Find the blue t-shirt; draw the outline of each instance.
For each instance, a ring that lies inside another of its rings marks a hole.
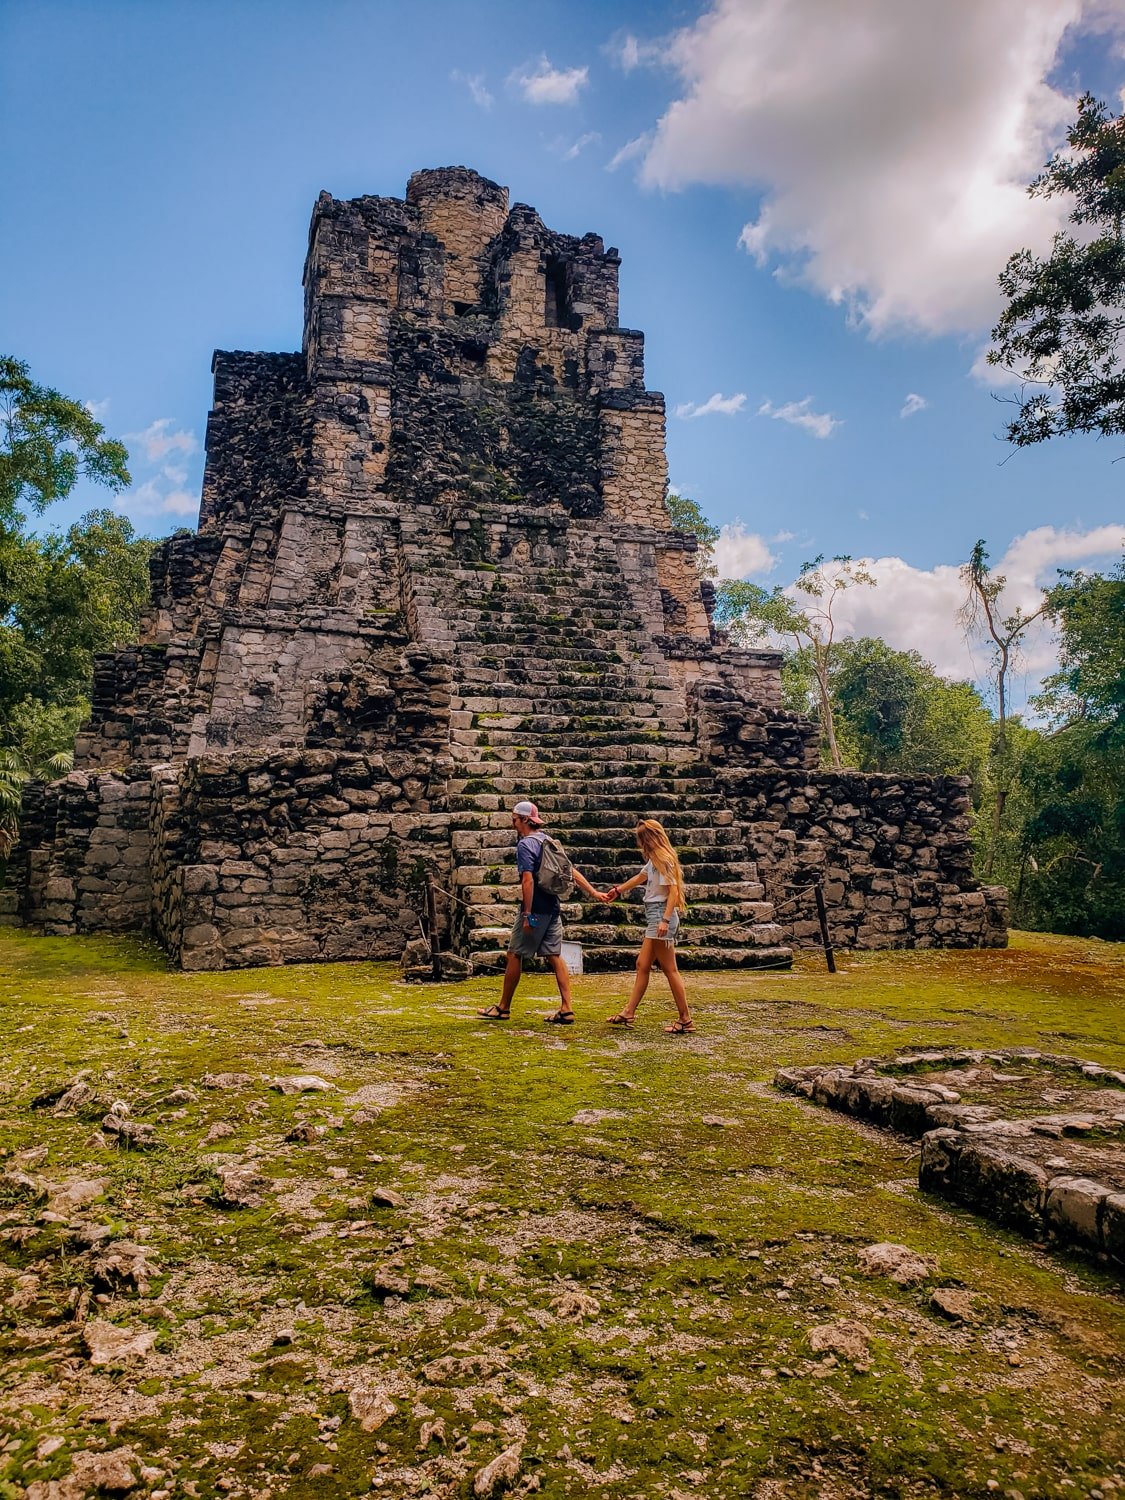
[[[518,842],[516,850],[516,865],[518,874],[522,877],[525,872],[531,872],[535,878],[541,862],[543,840],[541,834],[536,833],[521,838]],[[559,898],[540,888],[536,877],[534,886],[531,910],[533,915],[559,915],[561,908]]]

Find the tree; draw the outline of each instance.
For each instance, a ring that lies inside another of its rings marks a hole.
[[[915,774],[970,774],[980,795],[992,729],[993,719],[975,687],[966,682],[951,682],[941,677],[917,651],[897,651],[879,638],[840,641],[831,678],[838,736],[848,747],[860,769]]]
[[[70,494],[81,474],[113,491],[125,490],[131,482],[124,445],[104,436],[104,429],[84,405],[32,381],[27,364],[8,356],[0,356],[0,525],[18,528],[23,524],[19,506],[27,503],[36,514],[42,514],[49,504]]]
[[[1115,939],[1125,938],[1125,696],[1125,558],[1111,575],[1062,572],[1059,583],[1048,592],[1048,612],[1060,632],[1060,665],[1034,703],[1053,723],[1050,732],[1039,736],[1021,770],[1021,789],[1026,807],[1020,831],[1016,907],[1024,925]]]
[[[997,696],[998,712],[991,756],[993,776],[992,827],[983,873],[985,879],[991,878],[1000,841],[1006,804],[1018,769],[1018,761],[1013,752],[1017,743],[1010,734],[1008,709],[1010,673],[1017,656],[1020,642],[1029,626],[1047,611],[1046,596],[1036,610],[1026,615],[1018,605],[1009,615],[1004,615],[1003,594],[1007,578],[991,572],[984,540],[978,540],[961,572],[967,595],[959,615],[967,637],[985,637],[990,643],[991,665],[990,674]]]
[[[1022,447],[1059,435],[1086,431],[1112,436],[1125,432],[1125,373],[1122,369],[1122,341],[1125,328],[1125,120],[1109,114],[1105,105],[1088,93],[1079,100],[1077,119],[1068,132],[1068,150],[1055,154],[1029,188],[1030,195],[1047,198],[1066,195],[1073,201],[1069,221],[1083,230],[1081,237],[1062,232],[1055,235],[1050,256],[1041,260],[1025,249],[1013,254],[998,281],[1007,303],[993,332],[988,361],[1025,381],[1017,415],[1006,429],[1009,440]],[[1026,394],[1027,384],[1043,388]]]
[[[843,763],[837,738],[831,688],[831,671],[837,646],[835,609],[841,593],[854,586],[875,586],[876,580],[864,566],[846,555],[837,555],[827,562],[823,554],[803,565],[794,586],[810,602],[803,608],[778,585],[770,590],[743,580],[725,580],[718,592],[717,616],[731,627],[734,635],[749,643],[759,643],[773,635],[791,639],[796,653],[805,652],[812,675],[819,718],[831,765],[839,770]]]
[[[78,725],[86,715],[93,655],[134,639],[139,614],[147,597],[150,540],[136,537],[128,520],[108,510],[92,510],[64,532],[30,533],[24,507],[37,515],[72,492],[81,475],[118,491],[130,483],[125,446],[109,438],[85,406],[33,381],[25,363],[0,356],[0,857],[12,841],[23,782],[32,777],[61,775]]]
[[[1059,670],[1044,680],[1043,691],[1034,702],[1057,723],[1080,721],[1106,729],[1110,737],[1125,737],[1125,556],[1110,575],[1086,574],[1080,571],[1060,571],[1060,582],[1047,592],[1046,612],[1059,631]]]
[[[721,530],[707,519],[697,502],[670,488],[664,498],[674,529],[694,534],[698,540],[697,565],[702,576],[711,580],[718,575],[714,560],[716,543]]]

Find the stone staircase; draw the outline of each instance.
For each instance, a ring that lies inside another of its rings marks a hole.
[[[449,793],[455,873],[454,946],[479,968],[501,966],[516,906],[510,807],[523,796],[533,800],[577,867],[602,890],[636,872],[641,862],[632,831],[638,816],[656,816],[666,825],[686,872],[690,907],[679,958],[684,967],[786,966],[791,958],[746,848],[744,832],[718,790],[711,768],[699,758],[680,691],[632,605],[618,566],[603,556],[584,559],[581,568],[551,565],[487,568],[448,561],[426,570],[424,590],[434,615],[449,626],[454,676]],[[606,906],[582,898],[563,907],[567,938],[582,943],[588,968],[600,970],[632,966],[642,932],[640,896]]]

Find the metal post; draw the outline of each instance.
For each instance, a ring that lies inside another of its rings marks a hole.
[[[824,949],[829,973],[836,973],[836,965],[829,935],[826,906],[821,883],[818,879],[814,885],[814,893]]]
[[[442,980],[442,968],[437,919],[435,894],[432,876],[427,870],[425,881],[426,911],[432,962],[432,976],[435,981]]]

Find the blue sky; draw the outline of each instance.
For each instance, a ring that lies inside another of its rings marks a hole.
[[[300,345],[302,256],[315,195],[401,194],[413,169],[462,162],[507,185],[558,230],[598,232],[622,250],[622,323],[646,331],[648,384],[666,393],[671,477],[727,529],[723,560],[765,582],[787,582],[807,556],[844,551],[877,559],[880,586],[855,606],[853,625],[923,649],[946,671],[972,670],[951,614],[958,564],[982,534],[1013,580],[1013,602],[1025,602],[1057,566],[1108,562],[1124,525],[1122,446],[1079,439],[1012,454],[999,438],[1006,411],[973,372],[997,309],[994,279],[1010,249],[1046,242],[1054,222],[1021,191],[1071,115],[1073,95],[1087,86],[1116,103],[1124,80],[1125,0],[956,0],[915,8],[884,0],[731,0],[688,4],[537,0],[423,0],[413,5],[366,0],[97,0],[5,0],[0,9],[0,103],[8,231],[0,245],[3,343],[45,382],[94,403],[108,430],[130,442],[136,486],[121,507],[153,534],[195,521],[213,348],[296,349]],[[100,497],[87,489],[52,518],[62,524]],[[1032,675],[1050,659],[1045,639],[1028,658]]]

